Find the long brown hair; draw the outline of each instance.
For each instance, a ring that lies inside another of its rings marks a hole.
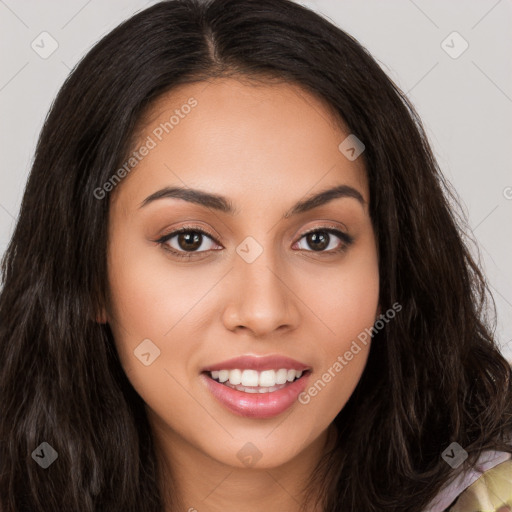
[[[469,229],[458,209],[457,197],[438,168],[420,121],[411,103],[356,40],[314,12],[288,0],[172,0],[159,3],[128,19],[96,44],[69,76],[54,102],[40,136],[17,224],[2,263],[3,288],[0,297],[0,502],[2,512],[64,510],[127,512],[162,512],[155,447],[142,402],[121,368],[109,326],[93,320],[107,298],[106,250],[109,201],[94,194],[126,160],[138,121],[153,101],[179,84],[230,74],[264,80],[272,77],[297,84],[324,100],[365,145],[364,159],[370,187],[370,213],[379,248],[380,301],[383,312],[397,301],[403,310],[373,337],[367,366],[351,398],[335,419],[339,434],[335,448],[312,475],[310,491],[323,488],[325,512],[420,511],[455,473],[440,454],[454,440],[468,452],[467,467],[486,449],[512,450],[506,439],[512,432],[512,371],[494,341],[495,319],[489,317],[492,295],[469,249]],[[44,441],[58,452],[58,461],[43,471],[30,455]]]

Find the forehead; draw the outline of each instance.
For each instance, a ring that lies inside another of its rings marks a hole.
[[[278,203],[286,202],[286,197],[297,200],[312,190],[342,184],[358,187],[365,200],[369,200],[363,158],[349,161],[337,147],[349,134],[342,121],[325,102],[295,84],[250,82],[229,78],[180,85],[161,97],[150,106],[139,125],[134,151],[146,145],[152,147],[114,191],[126,208],[131,209],[136,206],[159,187],[176,186],[206,189],[233,198],[234,203],[261,200],[262,195],[274,194]]]

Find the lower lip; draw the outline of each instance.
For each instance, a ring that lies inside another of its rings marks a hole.
[[[306,387],[310,372],[306,372],[298,379],[279,390],[273,392],[263,393],[246,393],[229,387],[214,380],[204,373],[201,376],[212,395],[223,405],[232,412],[238,415],[251,418],[270,418],[279,415],[292,406]]]

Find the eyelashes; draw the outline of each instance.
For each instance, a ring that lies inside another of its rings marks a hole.
[[[209,250],[221,250],[219,249],[196,250],[204,247],[204,237],[220,246],[220,244],[213,235],[203,229],[196,226],[184,226],[167,234],[154,241],[160,245],[165,250],[180,259],[188,259],[195,258],[197,254],[209,252]],[[330,255],[344,253],[352,244],[354,239],[351,235],[331,226],[316,227],[301,234],[298,240],[294,245],[299,243],[306,237],[306,244],[315,244],[320,241],[320,250],[316,250],[298,249],[303,251],[323,255],[321,254]],[[169,242],[174,238],[183,235],[181,241],[187,244],[192,244],[191,251],[187,251],[178,246],[179,248],[169,246]],[[331,246],[333,241],[333,235],[342,242],[335,249],[325,250],[325,244],[327,241],[327,248]]]

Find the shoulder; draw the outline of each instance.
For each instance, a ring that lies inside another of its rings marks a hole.
[[[446,486],[442,490],[423,512],[512,512],[512,454],[504,451],[485,451],[481,455],[473,469],[462,472]]]
[[[448,512],[512,512],[512,458],[484,472],[480,477],[465,490],[459,496],[453,506],[448,509]]]

